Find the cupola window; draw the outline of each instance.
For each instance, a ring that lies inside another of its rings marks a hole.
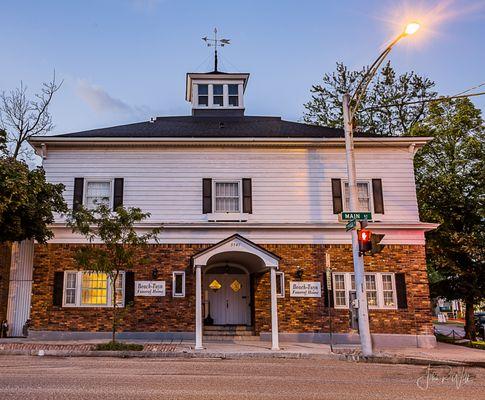
[[[213,87],[213,105],[217,107],[221,107],[224,105],[223,86],[222,84],[214,84]]]
[[[198,87],[198,105],[201,106],[208,106],[208,84],[199,84]]]
[[[238,86],[239,85],[233,84],[229,84],[228,87],[228,102],[229,106],[234,107],[238,107],[239,105]]]

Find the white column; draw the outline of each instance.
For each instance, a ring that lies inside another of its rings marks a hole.
[[[196,266],[196,283],[195,281],[196,286],[195,290],[196,302],[196,308],[195,312],[196,316],[196,335],[195,350],[199,350],[203,349],[202,340],[203,331],[202,318],[202,293],[201,270],[201,266]]]
[[[271,267],[270,270],[271,294],[271,318],[272,340],[272,350],[279,350],[278,324],[277,296],[276,267]]]

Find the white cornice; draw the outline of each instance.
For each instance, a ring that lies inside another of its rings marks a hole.
[[[256,146],[295,147],[301,146],[320,147],[343,147],[345,144],[345,138],[257,138],[253,137],[241,138],[183,138],[175,137],[153,138],[125,138],[121,137],[117,138],[97,137],[92,138],[88,137],[73,137],[44,136],[30,138],[29,143],[35,148],[39,148],[43,145],[62,147],[95,146],[151,146],[155,145],[162,146]],[[434,138],[430,137],[357,137],[353,139],[356,147],[408,147],[413,144],[413,151],[415,147],[421,147]]]
[[[326,223],[258,223],[236,222],[195,222],[193,223],[142,223],[135,225],[139,229],[152,229],[156,228],[167,229],[256,229],[321,229],[325,230],[334,229],[345,229],[345,223],[332,222]],[[428,231],[438,228],[439,224],[422,222],[410,222],[397,221],[393,222],[370,222],[368,228],[379,229],[417,230]],[[49,226],[53,228],[65,228],[67,224],[58,222]]]

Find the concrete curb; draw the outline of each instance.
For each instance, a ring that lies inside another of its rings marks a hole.
[[[463,366],[470,367],[485,368],[485,361],[468,361],[442,360],[410,357],[388,356],[378,356],[366,357],[354,354],[341,354],[337,353],[327,354],[303,353],[293,352],[276,352],[272,353],[252,352],[232,352],[228,353],[222,352],[187,351],[173,352],[126,351],[87,351],[65,350],[0,350],[0,355],[18,355],[37,356],[60,357],[99,357],[122,358],[169,358],[192,359],[219,359],[228,360],[251,359],[303,359],[336,360],[350,362],[366,363],[419,365],[423,366],[434,365]]]

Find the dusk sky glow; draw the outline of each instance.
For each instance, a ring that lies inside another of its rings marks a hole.
[[[351,68],[359,68],[372,62],[385,45],[404,29],[406,23],[416,20],[422,27],[414,36],[404,38],[393,51],[390,58],[398,72],[413,70],[436,81],[438,93],[445,95],[455,94],[484,82],[485,1],[429,1],[349,0],[344,2],[324,1],[249,1],[239,2],[217,1],[129,0],[41,1],[25,0],[11,1],[2,1],[1,47],[3,55],[0,67],[0,90],[10,91],[24,81],[31,94],[38,90],[42,82],[50,79],[55,68],[58,79],[64,79],[64,85],[54,100],[51,110],[56,127],[53,133],[62,133],[146,120],[154,116],[189,115],[191,106],[184,100],[185,72],[201,72],[212,69],[212,53],[201,39],[217,27],[221,35],[231,39],[231,45],[222,49],[220,64],[223,71],[251,73],[246,96],[246,115],[275,115],[290,120],[299,120],[304,112],[303,104],[310,99],[310,86],[319,82],[323,73],[334,71],[336,61],[342,61]],[[485,109],[485,96],[472,99],[479,108]]]

